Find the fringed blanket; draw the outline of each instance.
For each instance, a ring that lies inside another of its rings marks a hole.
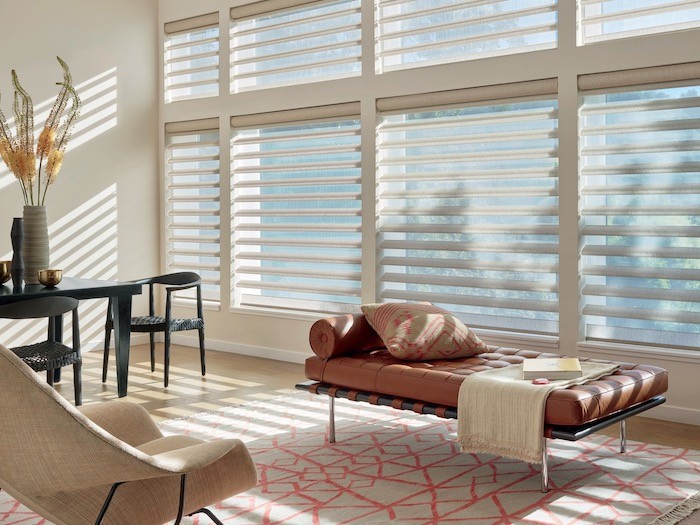
[[[537,464],[541,463],[541,442],[543,434],[545,405],[548,395],[553,391],[600,378],[609,374],[619,367],[615,363],[581,362],[583,376],[575,379],[553,381],[545,385],[534,385],[528,380],[523,380],[523,365],[515,365],[473,374],[462,382],[458,399],[458,440],[463,452],[487,453],[516,459]]]

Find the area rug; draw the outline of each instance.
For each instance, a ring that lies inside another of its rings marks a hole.
[[[213,510],[227,524],[397,524],[460,523],[480,525],[533,524],[647,524],[697,492],[700,475],[700,452],[629,441],[627,454],[618,454],[618,440],[599,435],[575,443],[552,441],[550,451],[550,493],[541,494],[539,469],[521,462],[485,455],[460,454],[455,440],[456,422],[342,400],[336,402],[337,443],[329,444],[326,437],[327,403],[324,397],[301,393],[163,423],[161,427],[166,434],[187,434],[205,439],[239,437],[248,445],[259,471],[259,487],[218,504]],[[2,492],[0,496],[0,524],[46,524]],[[185,523],[201,525],[210,523],[206,517],[195,517]]]

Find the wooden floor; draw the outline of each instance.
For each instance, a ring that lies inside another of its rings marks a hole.
[[[148,346],[143,345],[132,348],[129,373],[129,388],[127,400],[141,404],[158,420],[171,419],[294,392],[294,385],[304,379],[303,365],[213,351],[207,351],[207,375],[202,378],[199,366],[199,353],[197,349],[178,346],[172,347],[170,385],[166,390],[163,386],[163,346],[159,344],[156,349],[156,372],[150,372]],[[700,426],[668,422],[635,416],[628,420],[628,439],[685,448],[700,449]],[[84,354],[83,377],[83,389],[84,403],[116,399],[116,376],[113,354],[110,361],[108,380],[104,385],[101,381],[102,352],[95,351]],[[56,388],[73,403],[73,392],[71,370],[68,366],[65,370],[64,379]],[[615,435],[618,427],[609,427],[609,435]]]

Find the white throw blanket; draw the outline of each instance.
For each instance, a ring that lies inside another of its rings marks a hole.
[[[612,363],[581,362],[583,376],[575,379],[552,381],[545,385],[533,385],[530,380],[523,380],[523,365],[514,365],[473,374],[464,380],[459,391],[458,404],[458,440],[463,452],[487,453],[517,459],[531,463],[541,464],[541,447],[544,425],[544,413],[547,396],[553,391],[600,378],[613,372],[619,365]]]

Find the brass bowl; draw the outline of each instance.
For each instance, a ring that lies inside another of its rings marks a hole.
[[[11,261],[0,261],[0,285],[1,285],[9,281],[11,277]]]
[[[39,282],[43,285],[47,287],[53,287],[57,285],[61,282],[62,278],[62,270],[58,269],[47,269],[45,270],[41,270],[37,272],[37,277]]]

